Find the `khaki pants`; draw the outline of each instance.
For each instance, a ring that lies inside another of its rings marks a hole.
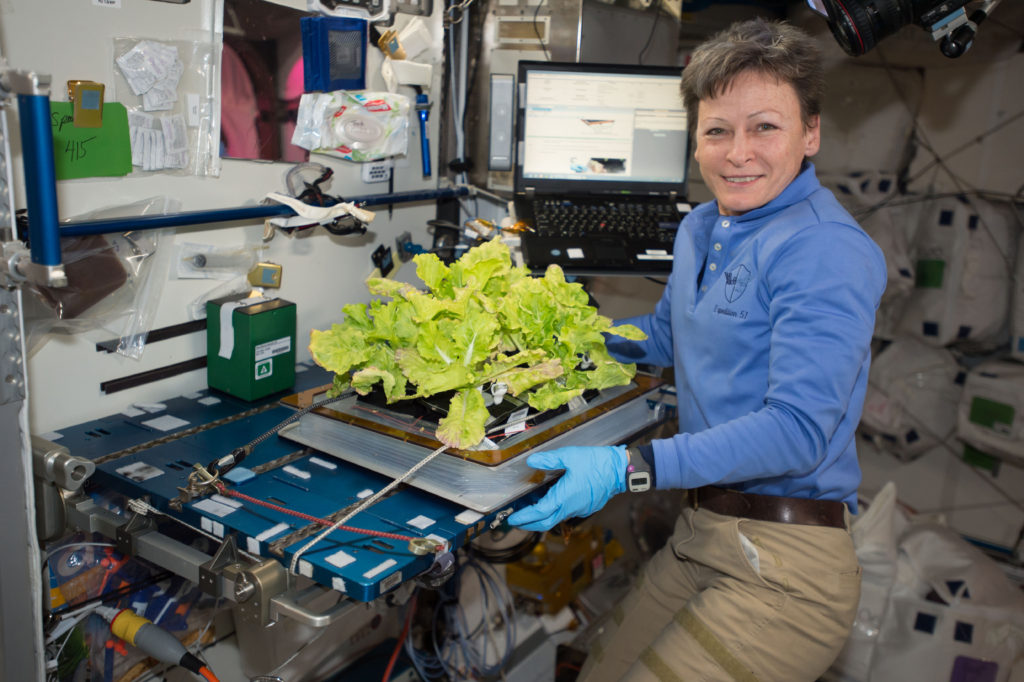
[[[817,679],[835,659],[846,640],[858,606],[861,574],[850,534],[846,529],[757,521],[684,508],[671,539],[649,562],[629,594],[612,612],[592,645],[579,681],[600,682],[616,680],[673,682],[734,680],[794,682]]]

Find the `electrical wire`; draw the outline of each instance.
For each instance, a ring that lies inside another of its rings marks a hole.
[[[495,677],[501,674],[512,658],[517,637],[514,599],[492,567],[470,559],[459,565],[454,577],[439,589],[439,598],[432,615],[427,643],[433,651],[424,651],[416,648],[411,630],[405,638],[405,651],[421,679],[478,679]],[[481,611],[479,623],[470,624],[461,600],[463,581],[471,575],[475,576],[480,591]],[[503,625],[503,650],[499,651],[499,642],[495,635],[495,625],[492,619],[492,604]],[[489,658],[495,662],[488,664]]]
[[[978,217],[978,222],[988,235],[994,245],[998,248],[999,241],[983,216],[969,199],[969,194],[979,191],[974,188],[969,190],[965,187],[966,182],[957,176],[950,168],[943,155],[938,153],[921,126],[916,113],[905,98],[902,89],[896,80],[893,69],[886,58],[883,50],[879,48],[877,53],[893,86],[901,102],[910,114],[914,136],[921,146],[933,156],[933,165],[944,172]],[[1014,273],[1013,256],[1000,250],[999,253],[1010,273]],[[907,169],[903,168],[899,174],[904,177]],[[888,202],[884,200],[878,206],[884,205]]]
[[[651,44],[655,35],[656,29],[661,15],[660,0],[653,0],[652,4],[654,13],[655,14],[651,29],[646,41],[638,56],[638,64],[643,65],[644,56]]]
[[[545,61],[552,61],[546,46],[539,30],[537,22],[540,8],[544,4],[541,0],[537,0],[537,4],[535,8],[532,20],[532,25],[537,38],[544,54]]]
[[[414,614],[417,602],[418,592],[415,590],[407,605],[407,609],[402,630],[398,639],[396,646],[389,659],[382,678],[382,682],[389,682],[390,677],[399,654],[408,635],[411,627],[412,618]]]

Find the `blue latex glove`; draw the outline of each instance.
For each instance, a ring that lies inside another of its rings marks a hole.
[[[507,518],[508,524],[532,531],[543,531],[548,530],[567,518],[588,516],[603,507],[613,495],[626,491],[625,476],[628,459],[625,446],[614,446],[588,447],[570,446],[547,452],[536,453],[528,457],[527,464],[536,469],[549,470],[565,469],[565,473],[540,501],[514,513]]]

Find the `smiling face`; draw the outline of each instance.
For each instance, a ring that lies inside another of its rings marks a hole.
[[[805,126],[796,92],[791,85],[755,71],[745,71],[737,76],[725,91],[712,98],[699,100],[696,130],[695,156],[705,182],[717,200],[721,215],[739,215],[762,206],[778,196],[799,173],[803,159],[817,153],[820,143],[819,116],[812,116]]]

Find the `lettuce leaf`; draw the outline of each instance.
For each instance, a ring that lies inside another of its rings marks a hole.
[[[383,278],[367,280],[369,293],[391,299],[343,306],[344,320],[325,331],[312,330],[309,350],[317,363],[335,374],[331,394],[337,394],[350,387],[364,395],[379,383],[390,402],[454,391],[448,415],[439,422],[436,436],[452,448],[471,448],[484,438],[488,414],[481,390],[493,382],[504,383],[512,395],[525,395],[528,403],[537,410],[555,409],[587,390],[628,384],[635,373],[635,365],[616,362],[605,349],[606,333],[633,340],[647,338],[639,328],[631,325],[615,325],[592,306],[581,284],[567,281],[558,266],[549,267],[543,277],[533,277],[525,268],[513,266],[507,245],[495,239],[469,250],[449,267],[433,254],[415,255],[416,271],[426,290]]]

